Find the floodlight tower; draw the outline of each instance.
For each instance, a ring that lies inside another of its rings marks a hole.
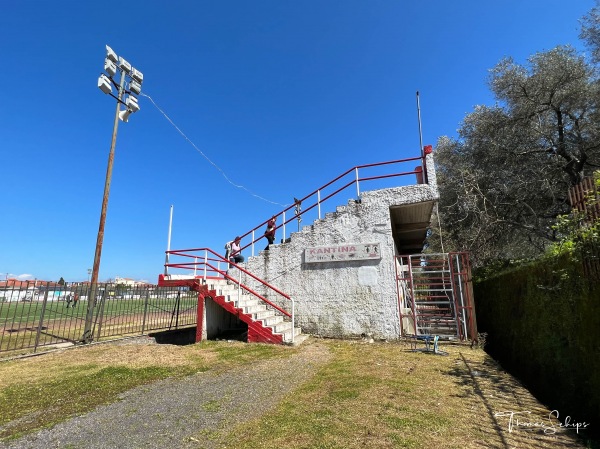
[[[111,144],[109,154],[101,212],[91,279],[91,286],[88,301],[86,320],[82,342],[92,342],[92,329],[93,315],[96,298],[97,286],[104,233],[106,214],[110,189],[118,125],[119,121],[128,122],[129,116],[140,109],[137,97],[141,92],[141,87],[143,80],[143,74],[122,57],[119,56],[106,44],[106,55],[104,63],[104,72],[98,77],[98,86],[102,92],[109,95],[117,100]],[[120,82],[118,83],[112,78],[120,73]],[[117,90],[117,96],[112,93],[113,85]],[[125,108],[121,109],[122,104]]]

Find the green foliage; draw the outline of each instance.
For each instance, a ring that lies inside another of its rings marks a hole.
[[[437,179],[440,192],[439,213],[443,227],[444,246],[448,249],[471,252],[474,267],[484,266],[497,259],[516,259],[537,257],[545,252],[548,245],[556,240],[555,222],[556,216],[568,214],[570,210],[567,194],[568,189],[590,174],[600,161],[600,85],[597,71],[572,47],[561,46],[532,55],[524,65],[510,58],[503,59],[490,71],[489,86],[497,101],[493,106],[479,105],[465,117],[458,131],[459,138],[442,137],[438,140],[435,153]]]
[[[582,264],[565,251],[557,256],[548,255],[538,261],[504,273],[499,276],[475,283],[474,292],[476,303],[478,331],[488,333],[486,350],[513,374],[517,376],[544,402],[564,416],[569,415],[576,420],[590,422],[600,415],[600,299],[600,284],[585,278],[582,271]]]
[[[559,239],[549,247],[547,253],[551,256],[559,256],[564,255],[568,256],[574,260],[580,260],[588,256],[592,248],[597,248],[600,244],[600,220],[589,221],[589,213],[582,211],[572,210],[570,214],[562,215],[558,216],[556,222],[553,228]],[[585,209],[590,210],[598,207],[599,200],[594,192],[587,192],[585,199]],[[600,172],[594,172],[594,181],[596,189],[600,188]]]
[[[532,262],[532,259],[497,259],[482,267],[476,268],[473,272],[473,278],[474,282],[480,282],[484,280],[502,275],[512,270],[520,268],[524,265]]]

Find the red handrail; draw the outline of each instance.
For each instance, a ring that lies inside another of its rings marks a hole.
[[[357,183],[357,189],[359,181],[370,181],[414,174],[418,176],[422,170],[426,173],[425,155],[416,157],[383,162],[360,165],[351,168],[327,183],[300,199],[298,203],[303,203],[312,196],[319,195],[321,191],[351,173],[356,172],[357,177],[323,198],[318,198],[316,202],[306,207],[296,215],[295,213],[289,219],[285,219],[285,213],[295,208],[296,204],[293,204],[273,216],[277,218],[283,215],[284,221],[276,226],[274,230],[284,227],[284,234],[283,238],[285,241],[285,225],[297,219],[308,212],[344,190],[353,184]],[[359,178],[358,173],[359,168],[360,169],[410,162],[413,161],[421,161],[422,165],[411,171],[407,171],[382,175]],[[240,236],[243,239],[252,234],[266,225],[270,219],[269,218]],[[258,237],[252,237],[252,241],[241,247],[241,251],[253,245],[265,237],[261,231]]]
[[[246,291],[280,312],[286,316],[291,317],[291,313],[273,303],[247,286],[230,276],[224,271],[208,262],[223,262],[236,268],[272,291],[288,300],[293,300],[290,296],[256,276],[239,265],[227,260],[218,253],[209,248],[193,248],[195,249],[177,250],[166,251],[167,256],[177,256],[198,259],[198,261],[192,262],[166,263],[165,268],[175,268],[187,270],[196,270],[200,267],[208,267],[213,272],[217,273],[234,282]],[[189,254],[201,251],[205,253],[202,257],[197,254]],[[216,256],[208,258],[208,252]],[[205,272],[204,278],[206,278],[206,270],[202,270]]]

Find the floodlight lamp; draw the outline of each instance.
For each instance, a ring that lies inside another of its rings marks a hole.
[[[129,73],[131,70],[131,64],[122,57],[119,57],[119,67],[127,73]]]
[[[99,78],[98,79],[98,86],[105,94],[109,94],[112,93],[112,84],[110,80],[105,74],[101,74]]]
[[[116,63],[118,62],[118,57],[116,53],[107,45],[106,44],[106,49],[107,53],[106,58]]]
[[[125,109],[120,111],[119,114],[119,119],[122,121],[127,123],[128,121],[128,119],[132,112],[129,108],[127,108]]]
[[[132,113],[134,113],[140,110],[139,104],[138,103],[137,98],[130,95],[129,97],[128,95],[126,102],[126,106],[130,109]]]
[[[105,60],[104,69],[109,75],[110,77],[115,76],[117,69],[115,62],[114,62],[107,57]]]
[[[131,72],[131,76],[133,79],[141,84],[143,81],[143,73],[138,70],[134,68],[132,68]]]
[[[139,95],[141,91],[141,85],[137,82],[133,80],[131,80],[129,84],[129,87],[130,91],[136,95]]]

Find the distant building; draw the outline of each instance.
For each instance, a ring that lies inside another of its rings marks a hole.
[[[133,286],[143,286],[150,285],[145,281],[140,281],[129,278],[124,278],[117,276],[116,275],[114,282],[114,283],[118,285]]]

